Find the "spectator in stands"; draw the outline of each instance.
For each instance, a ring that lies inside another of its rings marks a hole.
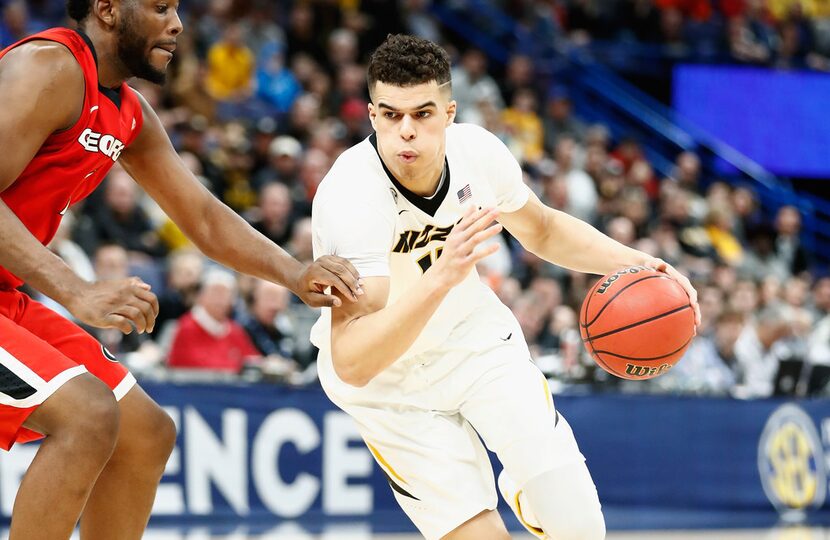
[[[256,95],[267,103],[277,115],[286,114],[302,91],[300,84],[285,64],[284,47],[278,43],[268,43],[262,48],[256,70]]]
[[[253,186],[260,191],[266,184],[275,181],[280,182],[294,189],[298,186],[298,176],[303,149],[301,144],[294,137],[283,135],[273,139],[268,148],[268,163],[254,175]]]
[[[287,314],[290,298],[290,294],[287,289],[279,285],[263,280],[255,280],[253,288],[248,313],[241,322],[246,332],[261,356],[266,357],[273,367],[278,366],[286,375],[297,371],[300,367],[297,363],[294,331],[292,323]]]
[[[498,111],[504,109],[504,103],[498,86],[495,81],[487,72],[487,57],[478,49],[468,49],[462,56],[460,64],[452,69],[451,76],[453,91],[453,99],[457,102],[458,122],[467,122],[481,124],[481,119],[477,112],[477,105],[482,102],[492,103]]]
[[[206,71],[200,58],[197,53],[194,41],[195,37],[192,33],[187,32],[177,37],[177,49],[170,66],[170,71],[168,77],[169,83],[167,87],[170,93],[171,101],[177,106],[186,108],[191,114],[210,119],[214,118],[216,105],[214,100],[205,88],[205,75]]]
[[[557,140],[555,147],[554,159],[559,173],[564,175],[567,184],[568,202],[566,212],[592,224],[596,216],[596,209],[598,198],[596,188],[590,176],[583,170],[577,167],[575,160],[575,156],[578,150],[577,142],[572,136],[564,135]]]
[[[94,281],[96,277],[92,262],[84,250],[75,242],[71,238],[71,231],[75,225],[76,220],[75,213],[70,210],[64,216],[59,225],[54,237],[48,246],[50,250],[59,256],[78,276],[87,281]]]
[[[791,323],[786,310],[775,307],[767,307],[760,311],[754,321],[745,325],[734,347],[734,351],[738,376],[738,383],[732,392],[736,397],[745,398],[759,398],[772,396],[774,380],[779,366],[779,359],[773,350],[776,343],[791,334]]]
[[[105,182],[103,204],[91,209],[93,227],[92,234],[96,245],[114,243],[123,247],[128,251],[133,262],[146,262],[146,257],[161,257],[167,252],[144,209],[138,204],[140,188],[121,167],[116,166],[111,169]]]
[[[812,302],[811,308],[813,312],[816,321],[830,314],[830,276],[825,276],[818,277],[813,285],[811,298]]]
[[[168,365],[175,368],[204,369],[239,373],[246,362],[259,359],[260,355],[243,328],[230,317],[237,292],[236,278],[225,270],[213,269],[205,272],[194,307],[180,318],[168,357]]]
[[[284,184],[277,181],[264,185],[260,192],[257,208],[251,214],[248,221],[255,229],[280,246],[285,247],[290,239],[294,222],[296,217],[293,211],[290,189]]]
[[[522,88],[515,92],[511,106],[503,111],[502,118],[505,128],[512,136],[518,144],[519,155],[514,155],[520,163],[535,164],[543,157],[543,132],[542,123],[536,111],[537,107],[537,100],[532,88]]]
[[[762,224],[749,231],[748,243],[751,249],[746,252],[742,269],[746,273],[760,279],[767,275],[773,275],[783,282],[791,275],[790,267],[783,258],[778,255],[775,250],[775,230],[767,224]]]
[[[573,108],[569,91],[563,85],[554,85],[547,91],[545,113],[543,117],[545,148],[552,153],[556,142],[561,136],[569,136],[581,142],[585,137],[586,133],[585,125],[573,115]],[[605,147],[601,146],[602,150],[607,154]]]
[[[801,214],[795,206],[784,206],[779,209],[775,219],[775,228],[776,232],[775,243],[775,252],[791,274],[799,274],[807,270],[811,264],[809,253],[802,244],[799,237],[801,229]]]
[[[304,94],[295,101],[289,116],[289,125],[287,134],[298,140],[301,143],[307,143],[314,126],[320,121],[320,111],[321,103],[317,98],[309,94]]]
[[[406,33],[435,42],[441,42],[443,38],[442,39],[439,22],[430,13],[428,8],[432,0],[402,0],[403,17],[403,21]]]
[[[330,74],[336,77],[339,72],[347,66],[353,66],[357,64],[359,60],[359,44],[358,37],[353,30],[345,28],[338,28],[332,32],[328,37],[327,44],[327,59]]]
[[[127,279],[130,275],[128,267],[128,253],[121,245],[105,243],[99,246],[94,255],[94,269],[97,280],[116,280]],[[116,328],[98,329],[92,329],[95,336],[107,350],[116,355],[135,351],[149,338],[148,334],[143,334],[135,331],[126,335]]]
[[[503,99],[505,103],[513,103],[516,92],[523,89],[531,89],[536,95],[538,81],[534,66],[533,61],[530,57],[524,54],[512,54],[508,60],[505,69],[505,73],[500,81],[500,87]]]
[[[738,186],[731,191],[731,205],[735,213],[734,231],[736,236],[744,245],[748,245],[748,231],[752,230],[759,226],[763,221],[763,217],[760,211],[756,195],[752,190],[744,186]]]
[[[696,219],[692,216],[690,208],[690,195],[688,191],[664,183],[661,194],[662,200],[661,208],[663,221],[676,229],[677,237],[684,252],[691,257],[714,259],[718,256],[706,231]]]
[[[286,30],[287,58],[293,58],[299,53],[304,54],[319,65],[324,65],[326,61],[326,54],[324,49],[321,45],[321,34],[315,27],[315,14],[310,4],[303,2],[294,2],[291,7]]]
[[[239,23],[230,23],[225,28],[222,39],[210,47],[207,57],[207,70],[205,82],[206,88],[211,96],[219,102],[230,103],[236,103],[246,100],[252,96],[254,87],[255,56],[251,50],[245,45],[242,27]]]
[[[760,15],[760,0],[748,0],[745,13],[736,15],[728,19],[727,26],[727,37],[729,53],[733,61],[740,63],[765,64],[770,61],[776,39],[775,32]]]
[[[12,0],[6,2],[2,9],[2,19],[0,22],[0,49],[12,44],[29,35],[45,29],[46,25],[41,22],[31,18],[26,2],[22,0]]]
[[[728,264],[739,266],[743,259],[743,249],[739,240],[732,234],[733,224],[732,216],[729,210],[724,207],[711,207],[704,221],[704,226],[709,237],[711,243],[717,252],[720,259]]]
[[[193,307],[202,277],[204,269],[204,257],[199,251],[186,249],[172,253],[168,258],[168,267],[166,277],[166,285],[162,293],[158,295],[159,307],[159,313],[156,320],[156,324],[162,334],[164,333],[166,324],[177,320]]]

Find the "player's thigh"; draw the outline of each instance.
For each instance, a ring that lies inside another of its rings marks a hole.
[[[409,408],[385,409],[345,406],[345,410],[356,419],[362,436],[376,461],[387,477],[395,498],[404,511],[427,539],[439,539],[482,512],[496,508],[497,501],[492,470],[486,450],[470,425],[457,415],[444,415],[436,412]]]
[[[96,339],[76,324],[36,301],[24,296],[25,308],[17,320],[18,324],[43,340],[79,365],[85,366],[88,371],[107,385],[119,401],[135,384],[135,379],[123,365]]]
[[[522,486],[529,480],[547,471],[565,465],[584,461],[570,426],[565,419],[555,408],[546,378],[529,359],[513,358],[504,355],[522,352],[517,348],[505,347],[487,354],[503,356],[500,358],[481,358],[482,365],[488,365],[487,371],[470,390],[460,410],[463,417],[467,419],[481,436],[489,448],[496,453],[510,476],[518,486]]]
[[[23,427],[28,417],[43,403],[68,381],[88,371],[70,359],[41,339],[5,316],[0,315],[0,447],[7,449],[15,442],[22,442],[39,438],[41,435]]]

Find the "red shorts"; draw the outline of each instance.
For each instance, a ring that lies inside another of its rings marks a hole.
[[[117,399],[121,399],[135,383],[135,378],[99,342],[78,326],[17,290],[0,289],[0,447],[7,450],[16,442],[24,442],[41,438],[40,434],[25,428],[23,424],[31,413],[68,380],[87,371],[96,376],[111,388]]]

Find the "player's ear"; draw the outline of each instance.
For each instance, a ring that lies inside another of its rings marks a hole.
[[[370,122],[372,126],[372,128],[376,130],[376,122],[377,112],[375,108],[374,107],[373,103],[369,102],[367,108],[368,106],[368,110]]]
[[[456,115],[457,105],[456,100],[450,100],[447,106],[447,121],[446,126],[449,127],[454,121]]]
[[[116,13],[117,9],[116,4],[119,0],[95,0],[93,4],[93,13],[107,25],[110,26],[114,26],[115,24]]]

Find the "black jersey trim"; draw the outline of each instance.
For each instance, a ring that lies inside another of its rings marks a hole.
[[[412,204],[427,214],[434,217],[438,209],[444,201],[449,190],[450,180],[450,169],[445,155],[444,168],[446,174],[444,180],[436,194],[430,198],[423,197],[414,193],[401,184],[394,176],[383,161],[378,149],[376,133],[369,136],[369,140],[378,155],[382,166],[389,179],[400,193]]]
[[[120,91],[110,88],[98,84],[99,92],[105,96],[116,105],[119,110],[121,107],[121,100]],[[75,29],[75,31],[82,38],[89,48],[92,54],[97,70],[98,66],[98,60],[96,51],[91,40],[87,34],[80,30]]]

